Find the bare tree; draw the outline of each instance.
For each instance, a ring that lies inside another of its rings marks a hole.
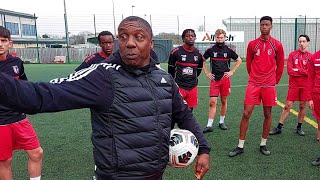
[[[155,36],[155,38],[164,39],[169,39],[173,41],[173,44],[180,44],[181,42],[181,36],[177,34],[173,33],[168,33],[162,32]]]
[[[92,36],[94,34],[88,31],[84,31],[82,32],[78,32],[80,33],[76,35],[72,35],[69,39],[70,43],[70,45],[83,44],[87,43],[86,42],[86,38],[87,40],[88,36]]]
[[[197,29],[199,33],[200,32],[204,32],[204,25],[199,25]]]
[[[50,38],[49,35],[45,34],[44,35],[43,33],[42,38]]]

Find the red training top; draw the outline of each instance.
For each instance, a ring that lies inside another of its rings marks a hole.
[[[258,86],[274,86],[279,83],[283,73],[284,65],[284,52],[282,44],[277,40],[270,36],[266,39],[258,38],[249,42],[247,49],[246,63],[247,69],[249,76],[248,82],[254,84]]]

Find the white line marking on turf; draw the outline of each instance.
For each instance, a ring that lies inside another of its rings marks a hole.
[[[317,123],[313,120],[309,118],[306,116],[304,117],[304,121],[305,121],[311,125],[316,128],[318,128]],[[289,111],[296,116],[298,116],[298,112],[292,109]],[[277,104],[283,108],[285,105],[286,104],[281,103],[283,102],[277,101]]]

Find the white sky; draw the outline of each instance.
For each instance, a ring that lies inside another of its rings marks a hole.
[[[263,1],[253,0],[223,0],[221,1],[215,0],[127,0],[114,0],[114,8],[116,16],[116,26],[121,20],[122,15],[125,17],[131,15],[133,9],[133,15],[144,17],[149,21],[151,13],[152,19],[152,23],[154,31],[164,32],[166,28],[164,24],[176,23],[177,15],[185,17],[179,20],[180,24],[184,24],[179,31],[190,24],[194,24],[194,21],[203,21],[203,16],[206,16],[206,27],[212,25],[215,27],[222,26],[221,20],[231,17],[252,17],[257,16],[257,18],[266,15],[273,17],[298,17],[298,15],[305,15],[311,18],[320,18],[319,7],[320,2],[316,0],[292,0],[288,1],[274,0],[267,0]],[[96,19],[98,26],[96,31],[109,30],[113,32],[112,5],[112,0],[66,0],[66,4],[69,24],[69,32],[74,33],[87,30],[93,32],[94,27],[86,28],[92,25],[93,14],[97,14]],[[54,33],[59,32],[64,30],[63,14],[64,10],[63,0],[6,0],[1,2],[0,8],[20,12],[31,14],[35,13],[38,18],[38,27],[41,32],[51,31]],[[193,17],[187,21],[187,17]],[[197,27],[189,27],[194,29]]]

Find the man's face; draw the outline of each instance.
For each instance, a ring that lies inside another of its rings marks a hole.
[[[260,24],[260,27],[261,35],[269,35],[272,28],[272,26],[271,21],[267,20],[262,20]]]
[[[309,43],[305,37],[301,37],[298,39],[299,45],[299,49],[303,51],[306,50],[309,44]]]
[[[0,37],[0,56],[3,57],[7,55],[9,48],[13,47],[12,46],[12,40],[11,42],[8,38]]]
[[[137,21],[127,21],[120,25],[118,29],[120,55],[124,63],[128,65],[136,68],[140,68],[145,66],[149,64],[150,62],[150,49],[152,48],[152,44],[153,42],[151,36],[151,32],[148,31],[146,26],[142,23]]]
[[[105,36],[100,36],[100,42],[99,44],[102,49],[102,50],[107,56],[111,55],[111,54],[113,50],[114,42],[113,37],[110,35],[103,35]]]
[[[184,43],[189,46],[193,46],[194,44],[194,42],[196,38],[195,34],[191,31],[188,31],[185,35],[184,39],[183,40]]]
[[[217,43],[224,43],[225,41],[225,35],[223,34],[218,34],[220,35],[215,35],[215,39]]]

